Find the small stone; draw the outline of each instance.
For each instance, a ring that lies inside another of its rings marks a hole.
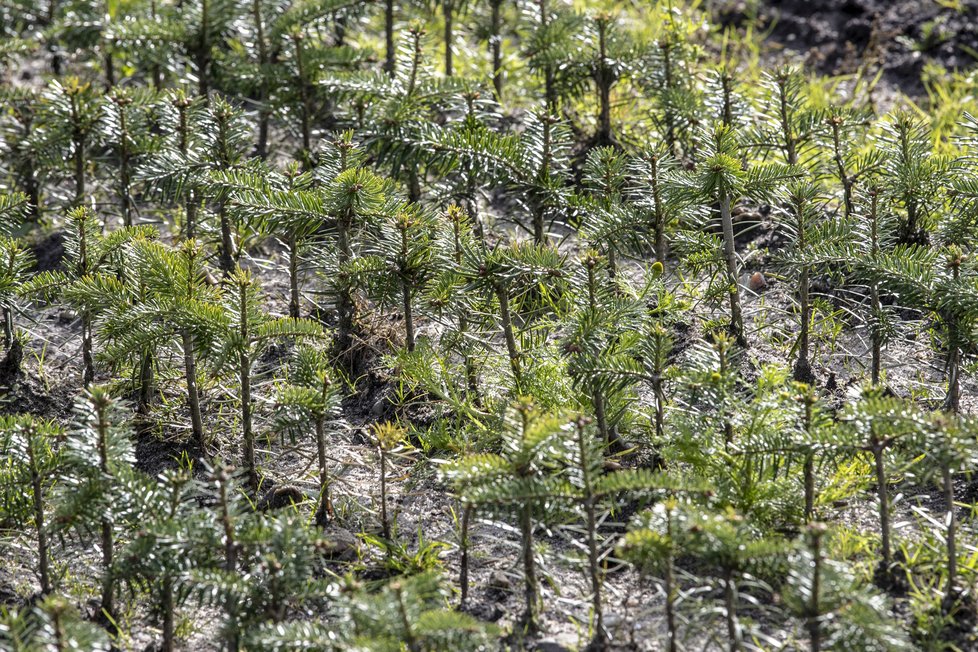
[[[572,649],[556,641],[550,640],[547,640],[538,642],[533,649],[536,652],[571,652]]]
[[[359,550],[359,542],[355,535],[347,529],[336,526],[331,526],[324,529],[320,545],[323,554],[329,559],[339,561],[351,561],[357,558]]]
[[[513,591],[513,586],[512,582],[506,574],[501,571],[495,571],[490,574],[488,584],[488,588],[494,591],[509,593]]]
[[[750,277],[748,284],[749,289],[755,292],[758,292],[766,288],[768,284],[766,279],[761,272],[758,271],[753,273]]]
[[[297,487],[290,485],[280,485],[270,489],[261,497],[256,506],[257,511],[266,511],[279,509],[303,502],[307,496]]]

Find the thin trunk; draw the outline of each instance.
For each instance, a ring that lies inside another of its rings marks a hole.
[[[881,316],[881,306],[878,283],[874,279],[869,286],[872,316],[871,347],[871,381],[874,387],[880,384],[881,369],[882,329],[879,320]],[[880,192],[878,188],[872,188],[870,192],[871,201],[870,216],[871,255],[874,261],[879,256],[878,215],[878,202]]]
[[[192,335],[189,330],[183,330],[182,339],[184,351],[184,359],[188,398],[191,420],[193,442],[202,447],[204,443],[204,435],[196,377],[196,365],[194,344]]]
[[[666,523],[668,544],[670,548],[666,560],[664,574],[665,606],[665,611],[667,630],[667,652],[678,652],[678,634],[676,626],[676,588],[674,562],[674,556],[672,551],[673,539],[673,516],[672,509],[667,506],[667,519]]]
[[[42,596],[51,594],[52,588],[49,567],[49,550],[45,520],[43,478],[38,463],[35,444],[36,432],[32,428],[27,434],[26,442],[28,459],[31,471],[32,500],[34,515],[34,523],[37,536],[37,548],[39,563],[39,577]]]
[[[525,600],[524,627],[530,633],[535,632],[537,627],[537,620],[539,592],[535,566],[532,509],[529,505],[524,505],[520,511],[520,526],[522,538],[522,557],[524,573],[524,594]]]
[[[105,44],[105,52],[103,58],[104,62],[105,82],[105,86],[106,90],[110,90],[115,86],[116,80],[114,60],[111,42]]]
[[[269,125],[269,112],[268,108],[269,92],[269,73],[268,66],[269,60],[265,38],[265,28],[262,13],[262,0],[254,0],[252,6],[252,12],[256,30],[256,43],[258,50],[258,57],[259,73],[261,81],[259,86],[258,99],[259,106],[258,111],[258,140],[256,148],[256,154],[260,159],[265,159],[267,155],[267,145]]]
[[[807,265],[801,269],[799,277],[798,286],[800,317],[797,358],[793,370],[793,379],[799,382],[810,383],[814,380],[810,363],[810,327],[811,317],[810,292],[810,269]],[[804,251],[807,247],[805,217],[805,208],[803,199],[798,199],[795,206],[797,223],[797,247],[799,251]]]
[[[942,469],[943,486],[947,512],[945,519],[946,523],[947,585],[945,599],[948,605],[957,595],[957,567],[955,499],[952,474],[949,464],[945,462]]]
[[[154,373],[152,352],[148,350],[142,353],[140,366],[139,394],[137,412],[142,415],[147,415],[153,398],[154,380]]]
[[[653,227],[654,235],[655,257],[656,261],[664,265],[666,256],[665,223],[666,222],[659,182],[659,172],[658,168],[659,160],[657,156],[654,155],[649,159],[652,167],[651,174],[651,183],[653,200],[654,216],[654,223]]]
[[[402,293],[405,325],[406,341],[406,345],[409,352],[413,352],[415,348],[415,331],[413,317],[411,294],[411,289],[407,281],[402,281]]]
[[[460,569],[459,573],[460,595],[460,599],[459,610],[465,610],[469,587],[469,551],[470,541],[469,536],[470,522],[474,507],[471,503],[466,503],[463,509],[460,528]]]
[[[794,368],[793,375],[795,380],[801,382],[811,382],[813,379],[810,362],[810,334],[811,308],[809,295],[810,291],[810,269],[806,267],[801,270],[799,281],[800,327],[798,343],[798,356]]]
[[[209,0],[201,0],[201,19],[199,36],[195,54],[195,61],[198,77],[198,93],[207,103],[209,99],[209,73],[211,49],[209,38]]]
[[[395,55],[394,32],[394,0],[386,0],[385,5],[385,59],[384,70],[392,79],[395,71]]]
[[[588,561],[588,569],[592,595],[592,609],[594,613],[594,621],[595,635],[591,648],[599,652],[608,648],[608,639],[604,624],[602,593],[602,581],[597,536],[597,522],[595,504],[596,499],[588,456],[588,444],[586,440],[586,432],[581,421],[577,425],[578,452],[580,456],[582,477],[581,475],[586,521]]]
[[[453,0],[443,0],[442,4],[444,17],[445,64],[445,74],[447,78],[453,76],[453,55],[452,46],[454,39],[454,12],[455,8]]]
[[[415,351],[415,333],[412,303],[412,289],[409,279],[408,257],[409,253],[409,238],[408,233],[409,223],[405,221],[398,224],[401,237],[401,246],[399,254],[398,266],[401,277],[401,286],[405,325],[407,351]]]
[[[196,237],[196,221],[199,202],[196,191],[191,189],[188,194],[186,209],[186,239],[192,239]]]
[[[538,175],[538,180],[544,185],[550,177],[550,170],[552,154],[552,126],[555,120],[551,114],[542,117],[543,134],[541,165]],[[538,245],[546,244],[546,229],[545,220],[546,206],[539,197],[533,211],[533,221],[534,243]]]
[[[229,504],[229,498],[227,490],[228,484],[227,477],[222,475],[220,483],[220,493],[221,523],[224,535],[225,567],[226,572],[233,575],[237,569],[237,546],[236,535]],[[237,652],[239,648],[239,643],[237,615],[237,602],[230,597],[225,601],[224,608],[229,620],[229,624],[226,634],[226,645],[228,652]]]
[[[815,484],[814,477],[814,453],[808,452],[805,457],[803,466],[805,501],[804,516],[805,522],[811,522],[814,517]]]
[[[289,237],[288,246],[290,295],[289,312],[290,317],[297,319],[300,317],[300,297],[298,283],[298,247],[295,234],[291,233]]]
[[[327,525],[334,515],[330,494],[330,482],[327,464],[325,427],[325,415],[319,415],[316,420],[315,427],[319,481],[319,502],[316,513],[316,523],[321,526]]]
[[[162,90],[163,85],[162,70],[160,64],[154,61],[154,62],[151,66],[151,76],[154,90],[158,92]],[[157,0],[151,0],[150,7],[150,16],[153,24],[157,23]]]
[[[250,486],[254,488],[258,486],[258,477],[255,456],[255,444],[252,426],[251,369],[251,362],[249,353],[250,337],[248,322],[246,286],[242,284],[240,291],[240,323],[241,349],[239,357],[239,371],[241,398],[241,414],[243,438],[243,462],[247,473]]]
[[[848,174],[842,153],[842,148],[840,132],[840,127],[843,119],[837,116],[829,119],[832,132],[834,156],[838,176],[843,188],[844,210],[844,217],[848,220],[853,211],[853,202],[852,198],[853,190],[853,180]]]
[[[225,201],[221,200],[219,203],[218,210],[221,234],[221,247],[219,255],[219,265],[225,277],[228,277],[233,271],[235,267],[235,255],[231,221],[227,209]]]
[[[943,409],[953,412],[958,412],[960,408],[960,376],[961,354],[961,338],[957,318],[952,315],[946,317],[948,346],[946,366],[948,387]],[[956,262],[952,264],[952,277],[956,283],[960,278],[960,264]]]
[[[725,617],[727,632],[730,641],[729,646],[730,652],[739,652],[742,648],[741,633],[736,614],[737,591],[733,576],[732,570],[726,569],[724,576],[724,601]]]
[[[352,346],[354,323],[354,303],[351,289],[346,281],[342,277],[339,282],[339,293],[337,309],[338,319],[337,345],[340,353],[346,353]],[[349,229],[353,226],[351,216],[339,218],[337,226],[338,230],[337,243],[339,264],[341,268],[352,258]]]
[[[613,84],[612,73],[606,62],[607,54],[606,37],[607,21],[599,17],[598,21],[599,61],[597,66],[596,83],[599,94],[599,104],[598,131],[596,137],[596,143],[607,145],[613,142],[612,136],[610,91]]]
[[[114,579],[112,573],[113,556],[114,550],[113,527],[108,512],[104,512],[101,521],[101,548],[103,573],[101,587],[101,612],[109,622],[111,627],[115,628],[116,616],[114,606]],[[104,476],[109,477],[111,473],[108,456],[108,431],[109,425],[104,403],[99,401],[96,407],[96,423],[98,438],[98,452],[100,471]]]
[[[124,226],[128,227],[132,226],[132,203],[131,194],[129,138],[125,105],[119,105],[120,135],[120,172],[119,197],[121,213]]]
[[[822,561],[821,538],[821,532],[814,532],[812,536],[812,580],[811,593],[809,597],[808,614],[806,625],[809,635],[811,652],[821,652],[821,607],[820,602]]]
[[[386,465],[386,453],[383,447],[378,447],[379,458],[380,462],[380,480],[381,502],[381,517],[382,535],[385,540],[389,541],[391,537],[391,528],[388,516],[387,507]]]
[[[74,156],[73,154],[74,168],[75,194],[74,201],[74,206],[80,206],[84,203],[86,190],[85,167],[85,139],[82,137],[77,137],[74,144]]]
[[[677,144],[676,131],[677,118],[674,113],[671,103],[666,102],[664,108],[664,113],[666,128],[666,141],[669,153],[674,156],[679,156]],[[667,37],[660,46],[663,58],[664,90],[667,93],[672,90],[673,84],[673,67],[671,54],[672,52],[672,44]]]
[[[112,534],[112,522],[106,518],[102,518],[102,613],[111,621],[115,621],[115,583],[112,578],[112,555],[113,551]]]
[[[95,368],[93,350],[93,339],[91,317],[87,310],[82,312],[81,318],[82,322],[82,347],[83,369],[83,386],[87,387],[94,381],[95,375]]]
[[[521,356],[515,335],[510,310],[508,292],[502,285],[496,285],[495,290],[500,306],[500,319],[506,343],[510,365],[518,390],[522,385]]]
[[[874,441],[871,451],[874,458],[881,536],[881,560],[882,577],[888,581],[891,573],[892,560],[890,540],[890,523],[888,490],[884,459],[884,448],[881,442]]]
[[[302,34],[297,34],[293,38],[295,44],[297,73],[297,84],[300,95],[300,123],[302,147],[301,158],[303,169],[308,170],[312,167],[311,142],[311,115],[312,111],[306,74],[304,52],[302,44],[304,40]]]
[[[3,322],[4,342],[5,348],[9,351],[13,343],[13,319],[11,307],[5,305],[3,308]]]
[[[496,96],[497,102],[501,102],[503,89],[502,62],[501,10],[502,0],[491,0],[490,5],[491,14],[490,17],[490,31],[489,40],[492,62],[492,66],[493,84]]]
[[[741,346],[746,347],[747,343],[744,331],[740,291],[739,276],[731,210],[731,199],[725,190],[720,190],[719,199],[723,233],[723,248],[727,271],[727,279],[729,287],[730,313],[731,318],[730,325],[731,332]]]
[[[544,68],[545,100],[546,109],[550,114],[555,114],[557,110],[556,79],[555,73],[553,65],[547,63]],[[546,0],[537,0],[540,29],[546,29],[549,22],[549,11]]]
[[[173,589],[173,583],[169,576],[164,576],[163,580],[162,597],[162,602],[161,606],[163,619],[162,627],[163,631],[162,642],[162,652],[174,652],[175,648],[175,629],[174,625],[175,617],[175,612]]]

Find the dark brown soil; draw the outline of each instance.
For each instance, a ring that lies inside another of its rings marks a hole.
[[[978,0],[960,0],[955,8],[953,2],[939,3],[935,0],[766,0],[761,5],[760,16],[771,31],[769,41],[802,55],[813,68],[824,74],[855,73],[864,65],[872,75],[881,67],[883,71],[883,81],[910,96],[921,96],[926,91],[921,77],[926,62],[934,62],[951,71],[973,67],[978,61]],[[747,3],[742,0],[731,0],[718,10],[718,18],[725,24],[736,24],[748,17]]]

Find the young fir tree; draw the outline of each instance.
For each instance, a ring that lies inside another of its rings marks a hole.
[[[439,233],[434,242],[440,250],[438,258],[443,262],[438,277],[429,282],[424,300],[429,307],[432,319],[444,325],[445,329],[438,341],[438,349],[448,356],[457,355],[461,362],[460,369],[465,382],[458,393],[452,385],[435,381],[439,389],[432,387],[426,390],[444,398],[451,396],[460,399],[463,394],[478,401],[478,365],[476,359],[480,342],[479,320],[471,318],[474,307],[472,299],[479,299],[464,291],[466,283],[462,270],[463,252],[475,246],[475,235],[471,220],[462,206],[450,205],[438,225]],[[464,400],[453,400],[454,404],[461,408]],[[411,373],[406,373],[405,378],[417,377]],[[449,362],[442,367],[454,367]],[[421,376],[427,377],[421,367]]]
[[[194,240],[186,240],[177,248],[170,248],[159,242],[142,240],[135,243],[130,253],[135,279],[132,285],[140,290],[135,301],[128,297],[115,303],[105,316],[102,334],[106,342],[104,356],[112,364],[131,363],[137,360],[140,367],[148,355],[151,361],[168,358],[170,353],[182,360],[182,369],[186,382],[185,392],[189,409],[191,443],[201,448],[206,442],[198,384],[199,368],[204,363],[215,363],[221,343],[230,331],[230,318],[222,303],[222,289],[209,283],[202,247]],[[140,382],[153,380],[140,373]]]
[[[895,112],[890,119],[882,122],[883,133],[879,145],[882,155],[880,174],[884,193],[894,206],[900,209],[899,241],[905,243],[926,243],[936,215],[945,204],[946,179],[955,171],[954,161],[950,157],[934,154],[933,137],[927,125],[907,112]]]
[[[545,344],[540,337],[539,319],[544,316],[563,312],[570,292],[564,268],[566,258],[553,247],[528,243],[516,243],[487,250],[480,247],[465,252],[462,273],[467,282],[466,289],[487,305],[487,318],[503,336],[514,397],[524,395],[532,388],[545,392],[551,391],[537,383],[537,374],[546,375],[546,368],[527,365],[525,359],[532,352],[527,350]]]
[[[832,105],[823,113],[824,127],[819,133],[822,164],[822,168],[826,174],[834,178],[835,185],[834,190],[844,219],[849,220],[854,213],[856,187],[862,178],[878,169],[885,157],[882,148],[873,148],[865,152],[852,145],[864,141],[870,121],[865,111],[848,106]]]
[[[246,171],[218,171],[213,174],[213,181],[223,187],[227,195],[226,209],[234,222],[252,224],[261,235],[278,239],[285,248],[289,281],[289,316],[298,320],[301,314],[302,275],[310,263],[310,254],[326,239],[322,229],[328,218],[324,209],[321,194],[314,189],[315,181],[312,174],[299,172],[298,165],[292,164],[281,174],[269,168],[252,166]]]
[[[42,214],[42,190],[47,177],[45,129],[39,127],[41,106],[39,92],[33,89],[0,87],[0,98],[8,108],[6,115],[0,116],[0,152],[14,188],[27,196],[28,219],[32,222],[38,222]]]
[[[814,314],[811,284],[813,268],[806,260],[812,252],[841,241],[848,235],[844,225],[824,218],[826,211],[826,201],[817,186],[807,178],[789,183],[786,193],[787,205],[783,225],[787,234],[792,238],[792,246],[782,254],[789,270],[794,276],[797,300],[798,322],[798,335],[792,349],[795,359],[792,369],[794,381],[813,383],[815,378],[811,363],[811,330]],[[792,257],[801,257],[802,263],[795,263]]]
[[[13,236],[19,230],[30,209],[27,196],[20,193],[0,194],[0,308],[3,320],[3,340],[6,351],[6,364],[8,373],[15,373],[20,370],[21,348],[19,344],[15,346],[15,313],[19,312],[18,290],[27,279],[34,262],[32,254],[21,240]]]
[[[66,599],[58,596],[50,596],[38,604],[18,610],[0,611],[0,647],[11,652],[34,652],[38,650],[57,650],[67,652],[108,652],[113,649],[105,632],[79,615]]]
[[[636,566],[640,573],[654,577],[661,587],[664,601],[664,614],[666,627],[665,652],[678,652],[681,639],[678,624],[680,617],[678,613],[682,589],[680,585],[676,560],[682,553],[689,528],[686,517],[691,510],[674,497],[669,497],[636,518],[620,544],[619,550],[624,558]]]
[[[388,484],[389,480],[388,469],[397,459],[406,457],[411,452],[411,447],[407,440],[407,430],[401,425],[390,422],[376,423],[371,430],[371,439],[377,453],[379,472],[379,515],[382,541],[382,545],[389,546],[395,543],[397,535],[397,523],[396,514],[391,514],[388,508],[389,498]]]
[[[149,226],[124,228],[104,235],[101,221],[90,209],[79,207],[69,211],[66,217],[65,264],[63,269],[40,272],[21,286],[19,291],[22,295],[50,301],[55,299],[65,303],[78,312],[81,324],[82,384],[88,386],[95,378],[94,330],[96,317],[112,307],[113,299],[124,293],[124,281],[132,272],[132,263],[128,258],[128,243],[137,239],[152,238],[156,230]]]
[[[353,106],[356,111],[354,115],[344,112],[337,116],[344,121],[352,122],[375,157],[375,167],[401,183],[409,202],[419,201],[429,171],[431,150],[427,137],[432,123],[439,121],[457,102],[459,93],[471,85],[451,78],[435,76],[428,64],[425,47],[425,32],[420,24],[412,24],[405,35],[400,50],[403,63],[391,78],[364,73],[337,74],[325,77],[321,83],[326,91],[337,96],[340,106]]]
[[[674,157],[661,151],[649,148],[630,160],[626,180],[626,199],[640,214],[640,219],[644,218],[646,231],[653,247],[656,262],[665,265],[667,257],[669,232],[675,223],[681,207],[674,193],[669,192],[670,188],[668,181],[677,169],[678,163]]]
[[[585,568],[590,585],[594,637],[589,646],[590,650],[611,650],[611,638],[605,622],[605,610],[603,586],[606,572],[604,561],[610,553],[612,537],[601,531],[600,523],[605,516],[614,512],[627,499],[640,499],[652,493],[674,492],[688,488],[673,478],[649,469],[636,468],[611,470],[607,467],[603,444],[589,425],[589,420],[579,417],[573,424],[573,441],[568,452],[569,470],[569,490],[567,494],[578,521],[571,527],[576,531],[582,524],[584,529],[582,544],[586,552]]]
[[[417,328],[416,321],[421,312],[419,304],[424,297],[428,286],[439,272],[442,261],[438,260],[439,249],[435,247],[436,223],[432,214],[420,208],[419,204],[409,204],[379,222],[374,236],[364,244],[364,255],[359,258],[353,267],[366,289],[366,294],[382,308],[391,305],[401,305],[404,321],[405,345],[409,352],[415,349]]]
[[[661,30],[647,54],[647,64],[640,78],[645,92],[654,100],[656,109],[652,116],[652,121],[665,144],[665,154],[681,160],[695,160],[699,157],[697,126],[703,122],[705,100],[697,82],[696,66],[701,50],[695,37],[699,25],[691,14],[674,11],[672,4],[658,2],[648,23],[661,25]]]
[[[157,122],[164,134],[157,149],[143,160],[138,169],[137,179],[145,183],[156,199],[183,205],[183,235],[188,238],[196,238],[201,199],[196,188],[200,178],[199,163],[206,155],[204,135],[209,131],[204,122],[205,116],[203,99],[190,96],[182,89],[177,89],[161,95],[159,104],[154,107]]]
[[[332,606],[338,617],[327,621],[299,620],[261,626],[248,638],[253,648],[279,652],[298,649],[322,651],[339,648],[363,647],[368,649],[455,650],[462,652],[476,652],[491,644],[497,629],[463,613],[445,607],[448,596],[438,574],[430,572],[396,579],[386,583],[378,590],[371,590],[349,575],[336,582],[332,591],[337,597]]]
[[[159,139],[150,132],[152,105],[156,99],[154,94],[116,87],[108,95],[108,100],[105,104],[104,115],[99,125],[102,141],[112,150],[117,177],[115,192],[119,206],[119,216],[124,227],[132,227],[137,213],[135,180],[140,159],[150,155],[157,148]]]
[[[302,344],[296,350],[289,364],[287,380],[276,389],[276,428],[281,432],[307,432],[309,422],[313,423],[316,442],[318,477],[318,499],[314,518],[318,525],[325,526],[335,517],[331,495],[332,476],[329,469],[330,457],[328,453],[330,443],[327,430],[328,422],[338,414],[340,390],[326,350]]]
[[[879,389],[871,388],[865,391],[862,400],[849,406],[841,419],[845,425],[842,435],[846,438],[850,452],[867,452],[871,461],[877,501],[880,535],[880,560],[875,572],[875,582],[884,589],[895,582],[897,569],[893,554],[892,535],[890,485],[894,468],[899,461],[897,443],[925,427],[924,417],[916,406],[897,398],[884,396]]]
[[[320,532],[293,513],[282,511],[271,515],[242,515],[234,520],[235,567],[197,568],[192,573],[198,600],[203,605],[225,609],[227,617],[224,629],[226,649],[251,649],[250,640],[254,633],[285,625],[289,616],[297,612],[319,610],[326,607],[332,581],[325,572],[323,553],[329,543],[320,538]]]
[[[191,575],[198,601],[221,609],[224,613],[224,621],[220,632],[226,652],[237,652],[240,648],[242,626],[247,616],[248,605],[239,601],[241,597],[240,585],[244,578],[239,572],[245,570],[241,562],[244,549],[244,533],[257,516],[245,503],[243,492],[233,467],[219,465],[205,468],[205,476],[201,488],[207,500],[206,525],[210,530],[209,539],[218,543],[213,564],[196,569]]]
[[[606,279],[606,260],[593,251],[586,251],[581,260],[582,278],[575,283],[582,287],[578,295],[579,308],[570,316],[569,332],[562,346],[569,359],[568,374],[593,408],[592,412],[600,439],[612,454],[627,449],[618,431],[619,422],[626,417],[628,404],[641,373],[638,361],[644,309],[637,300]]]
[[[125,531],[128,520],[138,521],[138,516],[130,511],[137,488],[133,481],[134,448],[130,438],[130,429],[118,403],[103,387],[93,386],[76,401],[73,424],[64,443],[64,461],[60,469],[59,488],[53,525],[62,531],[69,528],[85,539],[94,531],[98,533],[98,547],[101,558],[100,620],[106,623],[110,630],[117,632],[120,622],[115,600],[118,571],[115,560],[118,535]]]
[[[588,142],[593,146],[621,148],[620,140],[613,130],[612,117],[612,93],[618,85],[632,75],[640,66],[643,53],[639,44],[622,26],[614,14],[601,12],[586,20],[581,36],[588,46],[574,50],[570,61],[558,61],[559,66],[572,97],[583,80],[593,84],[596,97],[594,103],[597,108],[595,132]]]
[[[625,200],[629,159],[612,147],[599,147],[589,151],[584,164],[583,183],[587,191],[576,199],[579,213],[577,220],[580,225],[581,238],[604,255],[608,264],[607,272],[613,277],[617,275],[620,258],[645,252],[648,248],[644,216]]]
[[[117,554],[120,579],[133,589],[144,591],[152,597],[152,614],[161,627],[160,649],[164,652],[172,652],[177,649],[177,626],[180,609],[193,597],[187,579],[199,568],[214,565],[216,552],[219,548],[219,540],[208,525],[206,512],[198,508],[199,488],[186,469],[164,471],[156,481],[145,477],[140,484],[139,500],[141,520],[138,528]]]
[[[783,566],[784,542],[763,537],[740,515],[730,509],[717,514],[696,509],[688,518],[688,528],[683,549],[706,566],[721,584],[722,592],[724,631],[728,649],[733,652],[745,649],[745,629],[738,615],[740,601],[738,584],[744,576],[752,575],[755,579],[752,591],[769,590],[760,579],[763,575],[776,575],[779,566]]]
[[[565,419],[536,412],[530,400],[523,400],[507,411],[502,424],[500,453],[478,453],[467,456],[449,466],[445,473],[460,494],[478,510],[510,518],[515,516],[520,539],[524,586],[524,610],[521,626],[528,632],[535,632],[539,624],[541,592],[534,539],[537,526],[541,520],[554,517],[552,511],[561,493],[565,494],[564,481],[555,472],[563,448],[569,445]]]
[[[925,424],[909,437],[911,450],[924,451],[924,462],[913,467],[911,473],[922,481],[935,483],[943,493],[945,515],[943,519],[944,529],[945,563],[942,609],[949,614],[957,612],[966,605],[962,600],[964,592],[959,571],[959,526],[957,512],[958,503],[955,488],[955,476],[968,477],[978,458],[978,450],[974,439],[976,424],[971,417],[935,413],[929,416]]]
[[[701,160],[695,171],[676,180],[676,191],[681,193],[689,205],[719,205],[722,251],[714,253],[723,269],[723,280],[729,304],[730,331],[739,346],[747,347],[740,287],[740,267],[737,256],[732,211],[732,206],[742,199],[760,202],[778,195],[784,183],[798,174],[794,168],[777,163],[757,164],[744,168],[741,161],[742,147],[740,134],[729,125],[718,123],[706,134]],[[693,227],[698,229],[706,225],[693,223]]]
[[[876,257],[859,261],[858,270],[871,282],[897,296],[903,305],[914,308],[933,318],[939,330],[939,344],[944,350],[947,389],[943,405],[945,410],[956,411],[960,408],[961,377],[965,352],[970,346],[974,322],[978,315],[971,308],[974,292],[973,287],[976,270],[973,261],[962,247],[952,242],[943,246],[929,247],[918,245],[899,246]]]
[[[72,77],[63,82],[52,81],[41,96],[40,111],[36,118],[44,139],[44,160],[52,169],[60,171],[62,165],[69,165],[68,175],[73,184],[73,194],[68,202],[70,206],[78,207],[89,204],[89,168],[93,163],[91,153],[100,138],[98,126],[104,111],[104,100],[93,88],[91,84]]]
[[[242,436],[242,451],[241,464],[249,485],[255,489],[260,483],[255,454],[255,437],[253,419],[252,376],[252,364],[275,340],[292,341],[305,338],[314,339],[324,337],[320,323],[307,320],[288,318],[272,318],[262,306],[260,287],[249,272],[238,269],[229,279],[230,290],[224,295],[230,332],[226,334],[221,357],[230,361],[236,368],[239,384],[239,401]]]
[[[803,541],[789,558],[789,568],[782,596],[787,610],[801,621],[808,639],[807,649],[813,652],[836,649],[876,649],[896,652],[911,649],[911,645],[890,612],[891,607],[886,597],[861,581],[847,564],[829,558],[826,554],[829,536],[825,524],[815,522],[809,525],[804,532]]]
[[[352,350],[357,324],[357,312],[355,294],[357,289],[356,260],[360,253],[358,244],[354,239],[366,226],[397,210],[398,203],[393,195],[389,182],[365,168],[344,168],[323,190],[323,210],[330,218],[335,240],[335,253],[326,262],[324,271],[330,278],[329,291],[335,302],[337,313],[337,326],[336,341],[337,353],[344,358],[348,369],[354,368]]]
[[[572,60],[580,52],[575,36],[582,31],[584,17],[572,9],[546,0],[535,0],[524,13],[527,37],[524,55],[529,69],[542,80],[544,109],[547,113],[556,114],[562,99],[576,91],[585,79],[578,67],[561,65]]]
[[[50,529],[47,520],[50,498],[63,462],[62,453],[57,447],[57,441],[63,437],[61,429],[54,423],[26,415],[0,417],[0,454],[6,462],[0,469],[0,521],[11,527],[32,527],[36,538],[34,544],[37,557],[37,574],[41,595],[51,594],[55,586],[54,571],[51,567]]]

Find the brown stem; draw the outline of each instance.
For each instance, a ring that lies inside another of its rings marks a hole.
[[[193,337],[189,330],[185,329],[181,332],[184,352],[184,360],[187,389],[191,420],[193,442],[202,447],[204,443],[204,435],[196,376],[196,368],[195,351]]]

